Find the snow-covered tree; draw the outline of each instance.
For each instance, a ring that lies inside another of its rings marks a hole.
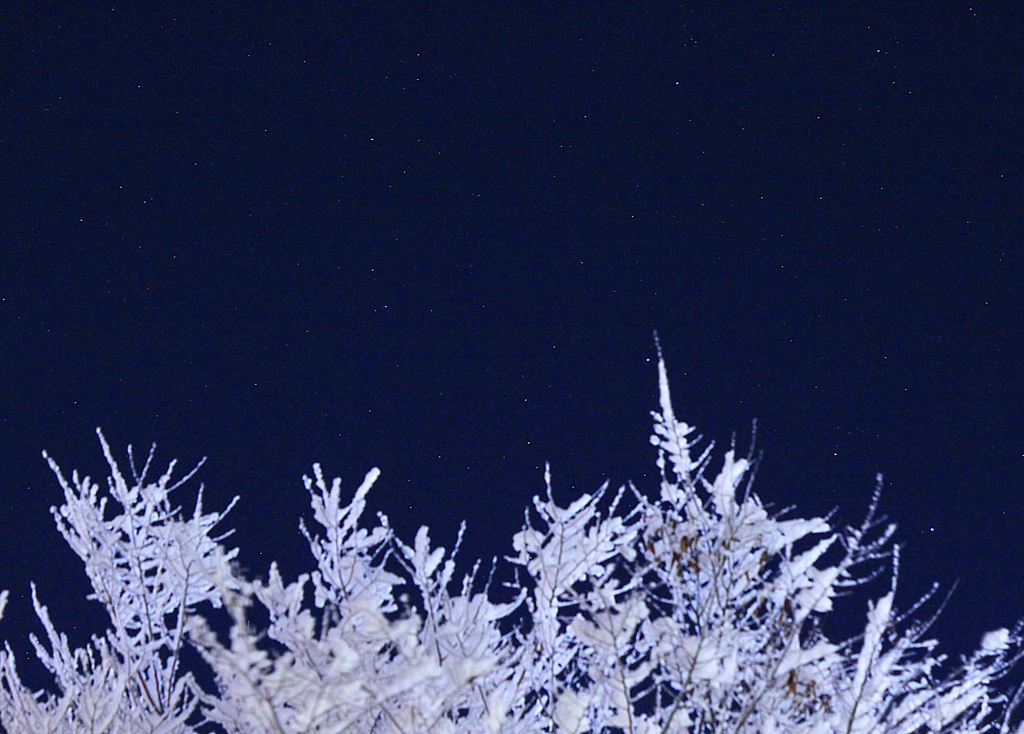
[[[218,577],[213,564],[230,561],[238,551],[227,552],[218,544],[227,534],[215,538],[210,535],[225,513],[203,514],[201,487],[192,518],[183,518],[180,508],[171,508],[170,493],[193,476],[198,467],[172,485],[174,461],[155,482],[147,483],[153,450],[139,472],[129,449],[131,483],[121,472],[101,432],[96,431],[111,472],[107,487],[108,497],[100,497],[99,486],[74,472],[69,483],[53,459],[44,454],[64,491],[65,504],[51,510],[60,533],[83,562],[94,591],[88,598],[104,604],[112,624],[103,637],[94,636],[88,646],[71,651],[65,634],[58,634],[32,586],[33,604],[47,634],[49,650],[33,635],[30,639],[38,657],[54,677],[59,695],[28,691],[21,682],[9,644],[0,655],[0,722],[10,734],[23,732],[112,733],[171,733],[192,731],[185,723],[196,707],[198,689],[190,673],[181,671],[180,654],[185,643],[187,617],[201,601],[221,606],[221,591],[211,580]],[[120,505],[121,513],[107,519],[108,498]],[[7,591],[0,600],[1,612]]]
[[[53,512],[59,530],[84,562],[97,599],[107,607],[112,628],[82,649],[71,650],[32,591],[49,646],[32,637],[36,653],[55,677],[58,694],[28,691],[20,681],[9,645],[0,655],[0,722],[8,732],[190,732],[215,726],[237,734],[472,732],[513,734],[563,732],[823,734],[949,732],[1009,732],[1020,693],[1005,690],[1006,676],[1022,654],[1022,626],[987,633],[976,653],[951,666],[926,636],[930,622],[912,619],[921,603],[897,612],[898,547],[891,542],[896,529],[878,516],[880,489],[875,490],[863,523],[836,528],[829,518],[791,519],[769,512],[751,486],[751,459],[728,449],[712,479],[713,445],[694,455],[693,428],[675,418],[665,366],[659,351],[660,410],[652,412],[661,486],[608,492],[608,485],[561,508],[552,497],[550,470],[545,470],[546,497],[535,497],[507,560],[517,572],[503,603],[479,563],[457,580],[454,550],[433,546],[427,528],[421,528],[410,546],[395,536],[385,515],[366,521],[367,496],[379,472],[373,468],[346,504],[338,478],[328,483],[319,465],[305,481],[318,527],[315,534],[300,523],[317,568],[287,584],[273,563],[266,581],[244,579],[213,532],[225,513],[202,514],[201,496],[190,519],[170,505],[171,479],[174,463],[156,482],[146,483],[150,462],[126,480],[100,433],[111,474],[107,493],[121,508],[111,520],[96,484],[74,473],[69,483],[50,457],[66,502]],[[867,599],[864,632],[851,639],[829,640],[820,623],[837,601],[881,576],[890,582],[879,598]],[[215,673],[217,690],[205,693],[179,663],[184,644],[194,645]],[[225,644],[196,610],[200,601],[226,608],[234,622]],[[267,610],[269,627],[253,628],[255,604]]]

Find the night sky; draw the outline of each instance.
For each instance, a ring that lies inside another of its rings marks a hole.
[[[754,490],[775,508],[860,522],[880,471],[886,477],[882,508],[900,527],[902,609],[938,581],[941,595],[960,582],[934,633],[953,656],[975,648],[984,630],[1011,625],[1024,613],[1024,244],[1023,7],[1018,3],[628,3],[199,3],[180,13],[159,3],[36,2],[0,10],[0,558],[0,586],[13,592],[0,635],[26,654],[28,632],[43,633],[30,608],[29,580],[76,645],[106,626],[80,565],[47,512],[63,496],[39,452],[101,480],[107,472],[94,431],[100,425],[120,458],[157,442],[157,469],[176,456],[183,470],[208,455],[200,474],[208,510],[242,497],[226,521],[250,574],[263,575],[276,557],[287,579],[313,567],[297,518],[312,516],[301,478],[317,460],[351,492],[373,465],[383,470],[369,508],[386,512],[407,542],[422,523],[449,548],[464,517],[468,525],[461,563],[507,553],[550,460],[557,500],[632,480],[646,493],[658,488],[649,411],[657,408],[656,329],[664,349],[677,413],[724,451],[733,435],[745,454],[755,418],[761,461]],[[841,602],[837,614],[862,625],[867,597]],[[190,511],[197,482],[179,496]]]

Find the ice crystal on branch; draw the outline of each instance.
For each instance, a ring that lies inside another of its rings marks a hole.
[[[192,732],[216,727],[236,734],[437,733],[766,734],[895,734],[1007,732],[1021,694],[999,689],[1021,654],[1021,626],[986,633],[977,652],[951,668],[926,636],[930,623],[911,619],[924,600],[901,613],[896,606],[899,548],[891,543],[896,528],[878,515],[881,480],[860,525],[837,528],[829,518],[798,519],[770,513],[751,487],[752,460],[728,449],[712,478],[712,444],[698,453],[692,427],[675,417],[659,343],[659,411],[652,413],[661,484],[649,495],[630,485],[612,493],[606,485],[561,507],[553,498],[550,468],[545,468],[546,497],[535,497],[512,541],[512,601],[497,603],[478,563],[458,578],[455,561],[465,524],[451,552],[434,544],[423,526],[410,544],[395,536],[386,516],[363,517],[378,470],[372,469],[346,504],[339,479],[328,482],[318,464],[305,480],[317,529],[301,525],[316,567],[288,584],[273,563],[266,581],[244,579],[212,532],[224,513],[202,514],[201,497],[190,519],[169,504],[172,465],[156,482],[146,483],[148,464],[126,480],[99,434],[111,472],[105,498],[88,478],[67,481],[51,459],[66,501],[54,514],[58,528],[85,564],[96,598],[108,607],[112,627],[85,648],[72,651],[33,592],[34,604],[50,645],[31,638],[38,656],[56,678],[59,694],[31,693],[21,684],[9,646],[0,656],[0,720],[7,732]],[[863,600],[864,632],[849,640],[830,640],[819,623],[839,602],[866,596],[868,581],[889,574],[885,594]],[[178,662],[184,644],[194,644],[216,675],[216,691],[202,692]],[[226,608],[233,622],[227,644],[195,609],[201,601]],[[270,623],[254,628],[254,607],[264,607]],[[104,517],[108,498],[124,509],[110,521]]]

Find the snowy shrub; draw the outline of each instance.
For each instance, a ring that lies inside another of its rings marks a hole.
[[[51,510],[60,533],[83,562],[94,591],[88,598],[105,604],[112,626],[103,637],[93,637],[87,648],[70,651],[66,635],[58,633],[32,587],[33,604],[47,634],[49,650],[33,635],[30,639],[39,659],[54,676],[60,695],[28,691],[21,683],[9,644],[0,655],[0,722],[10,734],[26,732],[154,732],[190,732],[185,723],[196,707],[198,690],[190,673],[183,673],[178,665],[186,634],[187,615],[203,600],[220,607],[222,590],[212,580],[225,577],[215,569],[235,556],[237,551],[225,552],[210,534],[225,513],[203,514],[201,488],[192,518],[184,519],[179,508],[171,508],[169,494],[192,476],[199,467],[171,485],[174,463],[154,483],[145,483],[153,456],[152,449],[140,473],[129,450],[132,485],[120,471],[102,434],[98,430],[100,442],[111,471],[107,497],[99,498],[99,486],[74,472],[69,483],[54,461],[44,453],[64,492],[65,504]],[[109,497],[123,510],[110,520],[105,517]],[[227,579],[228,586],[238,587],[234,579]],[[7,601],[4,591],[0,607]]]
[[[53,511],[58,528],[85,564],[96,598],[106,606],[112,626],[83,649],[71,650],[32,591],[49,646],[32,637],[36,653],[55,678],[58,694],[28,691],[21,683],[9,645],[0,655],[0,721],[8,734],[225,731],[240,734],[471,732],[513,734],[560,732],[824,734],[828,733],[1007,732],[1019,697],[997,687],[1021,656],[1021,626],[986,633],[977,652],[951,667],[925,636],[929,625],[895,609],[899,548],[890,543],[895,529],[878,518],[878,489],[861,524],[835,528],[828,518],[788,519],[769,513],[750,485],[751,460],[728,450],[711,480],[712,445],[695,457],[692,428],[674,417],[665,365],[659,354],[660,411],[652,412],[661,483],[648,494],[629,486],[609,494],[607,485],[561,508],[553,500],[548,469],[546,498],[536,497],[512,543],[516,580],[503,604],[477,565],[457,580],[453,552],[433,546],[426,527],[408,545],[395,536],[384,514],[366,522],[367,495],[380,472],[372,469],[346,505],[338,478],[329,483],[318,464],[305,480],[318,530],[301,525],[317,567],[287,585],[273,563],[266,581],[244,579],[213,532],[225,513],[202,514],[201,497],[189,519],[170,504],[171,480],[174,464],[154,483],[146,479],[152,456],[126,480],[101,433],[100,441],[111,471],[105,498],[88,478],[67,479],[47,456],[64,492],[65,504]],[[850,640],[830,640],[819,624],[840,596],[887,574],[886,593],[867,602],[864,632]],[[179,663],[184,644],[194,645],[216,675],[217,692],[204,692]],[[227,609],[234,622],[226,645],[195,608],[203,602]],[[254,630],[252,611],[257,604],[269,614],[269,627]],[[416,602],[397,592],[398,586],[416,589]],[[116,517],[106,519],[108,498],[118,504]]]

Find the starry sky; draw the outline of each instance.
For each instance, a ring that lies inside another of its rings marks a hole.
[[[210,510],[242,497],[226,521],[246,567],[259,576],[277,558],[287,579],[313,567],[297,518],[312,517],[301,478],[315,460],[352,491],[373,465],[383,470],[369,506],[384,512],[407,541],[422,523],[448,548],[466,518],[462,563],[507,553],[530,497],[543,491],[543,462],[551,461],[556,498],[567,502],[607,481],[657,491],[649,411],[657,408],[656,329],[664,347],[677,413],[724,449],[733,437],[745,453],[755,418],[761,461],[754,490],[772,506],[859,523],[880,471],[886,479],[882,510],[900,525],[901,583],[897,601],[904,610],[936,581],[941,595],[960,582],[934,633],[953,656],[974,649],[984,630],[1013,624],[1024,612],[1024,347],[1022,8],[1018,3],[753,2],[339,3],[208,2],[180,11],[160,3],[26,2],[0,10],[0,516],[0,586],[13,592],[0,635],[25,654],[35,623],[27,590],[34,579],[57,624],[79,645],[106,625],[78,561],[57,533],[47,509],[63,497],[39,452],[101,480],[107,474],[94,430],[100,425],[119,457],[157,442],[157,467],[208,460],[199,473]],[[836,612],[861,625],[867,599],[855,598]],[[189,509],[196,482],[179,499]]]

